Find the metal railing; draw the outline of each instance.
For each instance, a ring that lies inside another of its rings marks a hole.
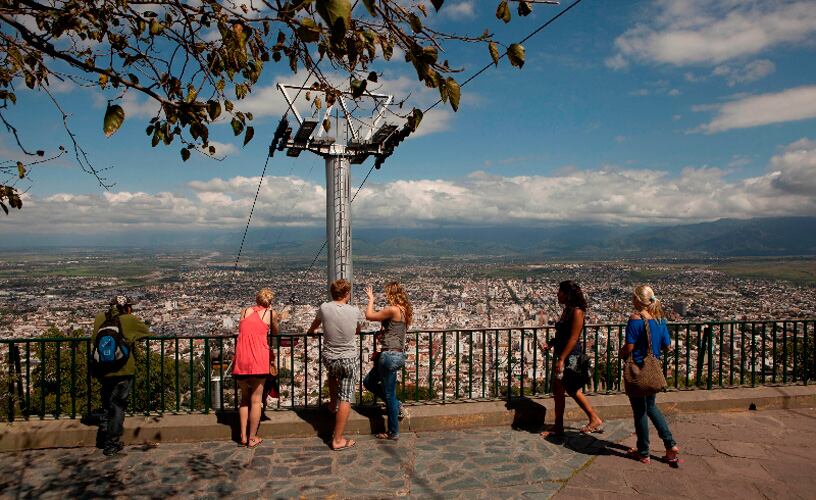
[[[490,400],[549,394],[553,352],[539,350],[539,340],[549,341],[554,334],[554,327],[514,327],[478,329],[422,330],[407,332],[406,363],[398,377],[397,393],[402,401],[446,403],[467,400]],[[777,384],[808,384],[816,372],[816,319],[668,323],[673,345],[662,357],[663,367],[670,389],[682,390]],[[234,410],[240,400],[237,384],[228,371],[237,336],[192,336],[188,337],[152,337],[139,341],[134,354],[137,370],[129,411],[135,414],[198,413]],[[8,420],[38,418],[78,418],[100,408],[99,385],[88,370],[92,341],[87,337],[0,339],[0,407]],[[268,409],[299,409],[320,406],[328,397],[326,374],[321,362],[323,339],[320,334],[282,334],[271,338],[278,367],[279,398],[269,401]],[[622,363],[617,354],[625,335],[625,324],[586,325],[581,335],[582,347],[592,360],[592,376],[584,390],[593,393],[614,393],[622,390]],[[360,334],[360,378],[357,389],[358,404],[370,404],[375,401],[362,385],[363,377],[373,365],[369,356],[375,346],[374,331]]]

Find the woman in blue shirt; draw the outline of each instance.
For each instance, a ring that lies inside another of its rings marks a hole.
[[[641,366],[647,353],[648,345],[645,322],[649,322],[653,354],[659,359],[662,351],[671,345],[671,340],[660,303],[651,287],[644,285],[634,288],[633,299],[634,309],[629,319],[626,329],[626,343],[621,347],[620,357],[625,360],[631,353],[635,363]],[[628,450],[629,455],[644,463],[650,463],[648,419],[650,419],[656,428],[659,436],[663,441],[666,450],[664,460],[674,467],[677,463],[679,450],[662,413],[656,405],[656,395],[641,397],[629,397],[633,412],[634,424],[637,436],[637,448]]]

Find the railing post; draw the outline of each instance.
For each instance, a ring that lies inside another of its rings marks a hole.
[[[71,402],[71,418],[74,419],[76,418],[76,367],[76,341],[70,341],[71,349],[71,368],[70,366],[71,374],[70,386]]]
[[[150,353],[150,340],[148,337],[145,341],[145,358],[146,370],[145,374],[146,376],[145,399],[145,403],[144,414],[149,416],[151,409],[152,393],[150,364],[151,358]]]
[[[14,422],[14,369],[13,348],[14,344],[10,342],[9,346],[8,359],[8,381],[7,388],[8,392],[7,395],[8,399],[7,416],[7,420],[10,422]]]
[[[756,377],[756,325],[753,321],[751,324],[751,387],[755,387]]]
[[[507,383],[507,397],[508,401],[512,401],[512,335],[512,330],[508,328],[508,342],[506,351],[507,359],[507,376],[508,374]]]
[[[712,381],[713,371],[713,326],[709,325],[707,328],[707,341],[708,363],[707,390],[711,390],[713,385],[713,379]]]
[[[446,368],[447,364],[446,353],[446,342],[447,332],[443,331],[442,334],[442,354],[441,358],[442,372],[442,402],[444,405],[446,401],[447,377],[447,372]]]
[[[210,352],[209,339],[205,337],[204,342],[204,414],[209,414],[211,403],[211,388],[210,384],[211,378],[211,367]]]

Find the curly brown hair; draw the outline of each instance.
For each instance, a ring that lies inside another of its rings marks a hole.
[[[413,316],[413,307],[403,287],[397,281],[392,281],[385,285],[385,293],[388,304],[402,307],[404,311],[404,322],[408,325],[412,324]]]

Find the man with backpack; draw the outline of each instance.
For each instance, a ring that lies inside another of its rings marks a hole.
[[[148,328],[141,320],[132,314],[132,302],[127,296],[117,296],[112,299],[108,310],[97,315],[95,319],[92,341],[91,368],[94,374],[100,381],[103,414],[101,418],[98,443],[103,449],[104,456],[113,456],[123,449],[123,444],[120,440],[123,433],[124,416],[130,394],[132,389],[136,366],[134,358],[134,351],[138,340],[150,335]]]

